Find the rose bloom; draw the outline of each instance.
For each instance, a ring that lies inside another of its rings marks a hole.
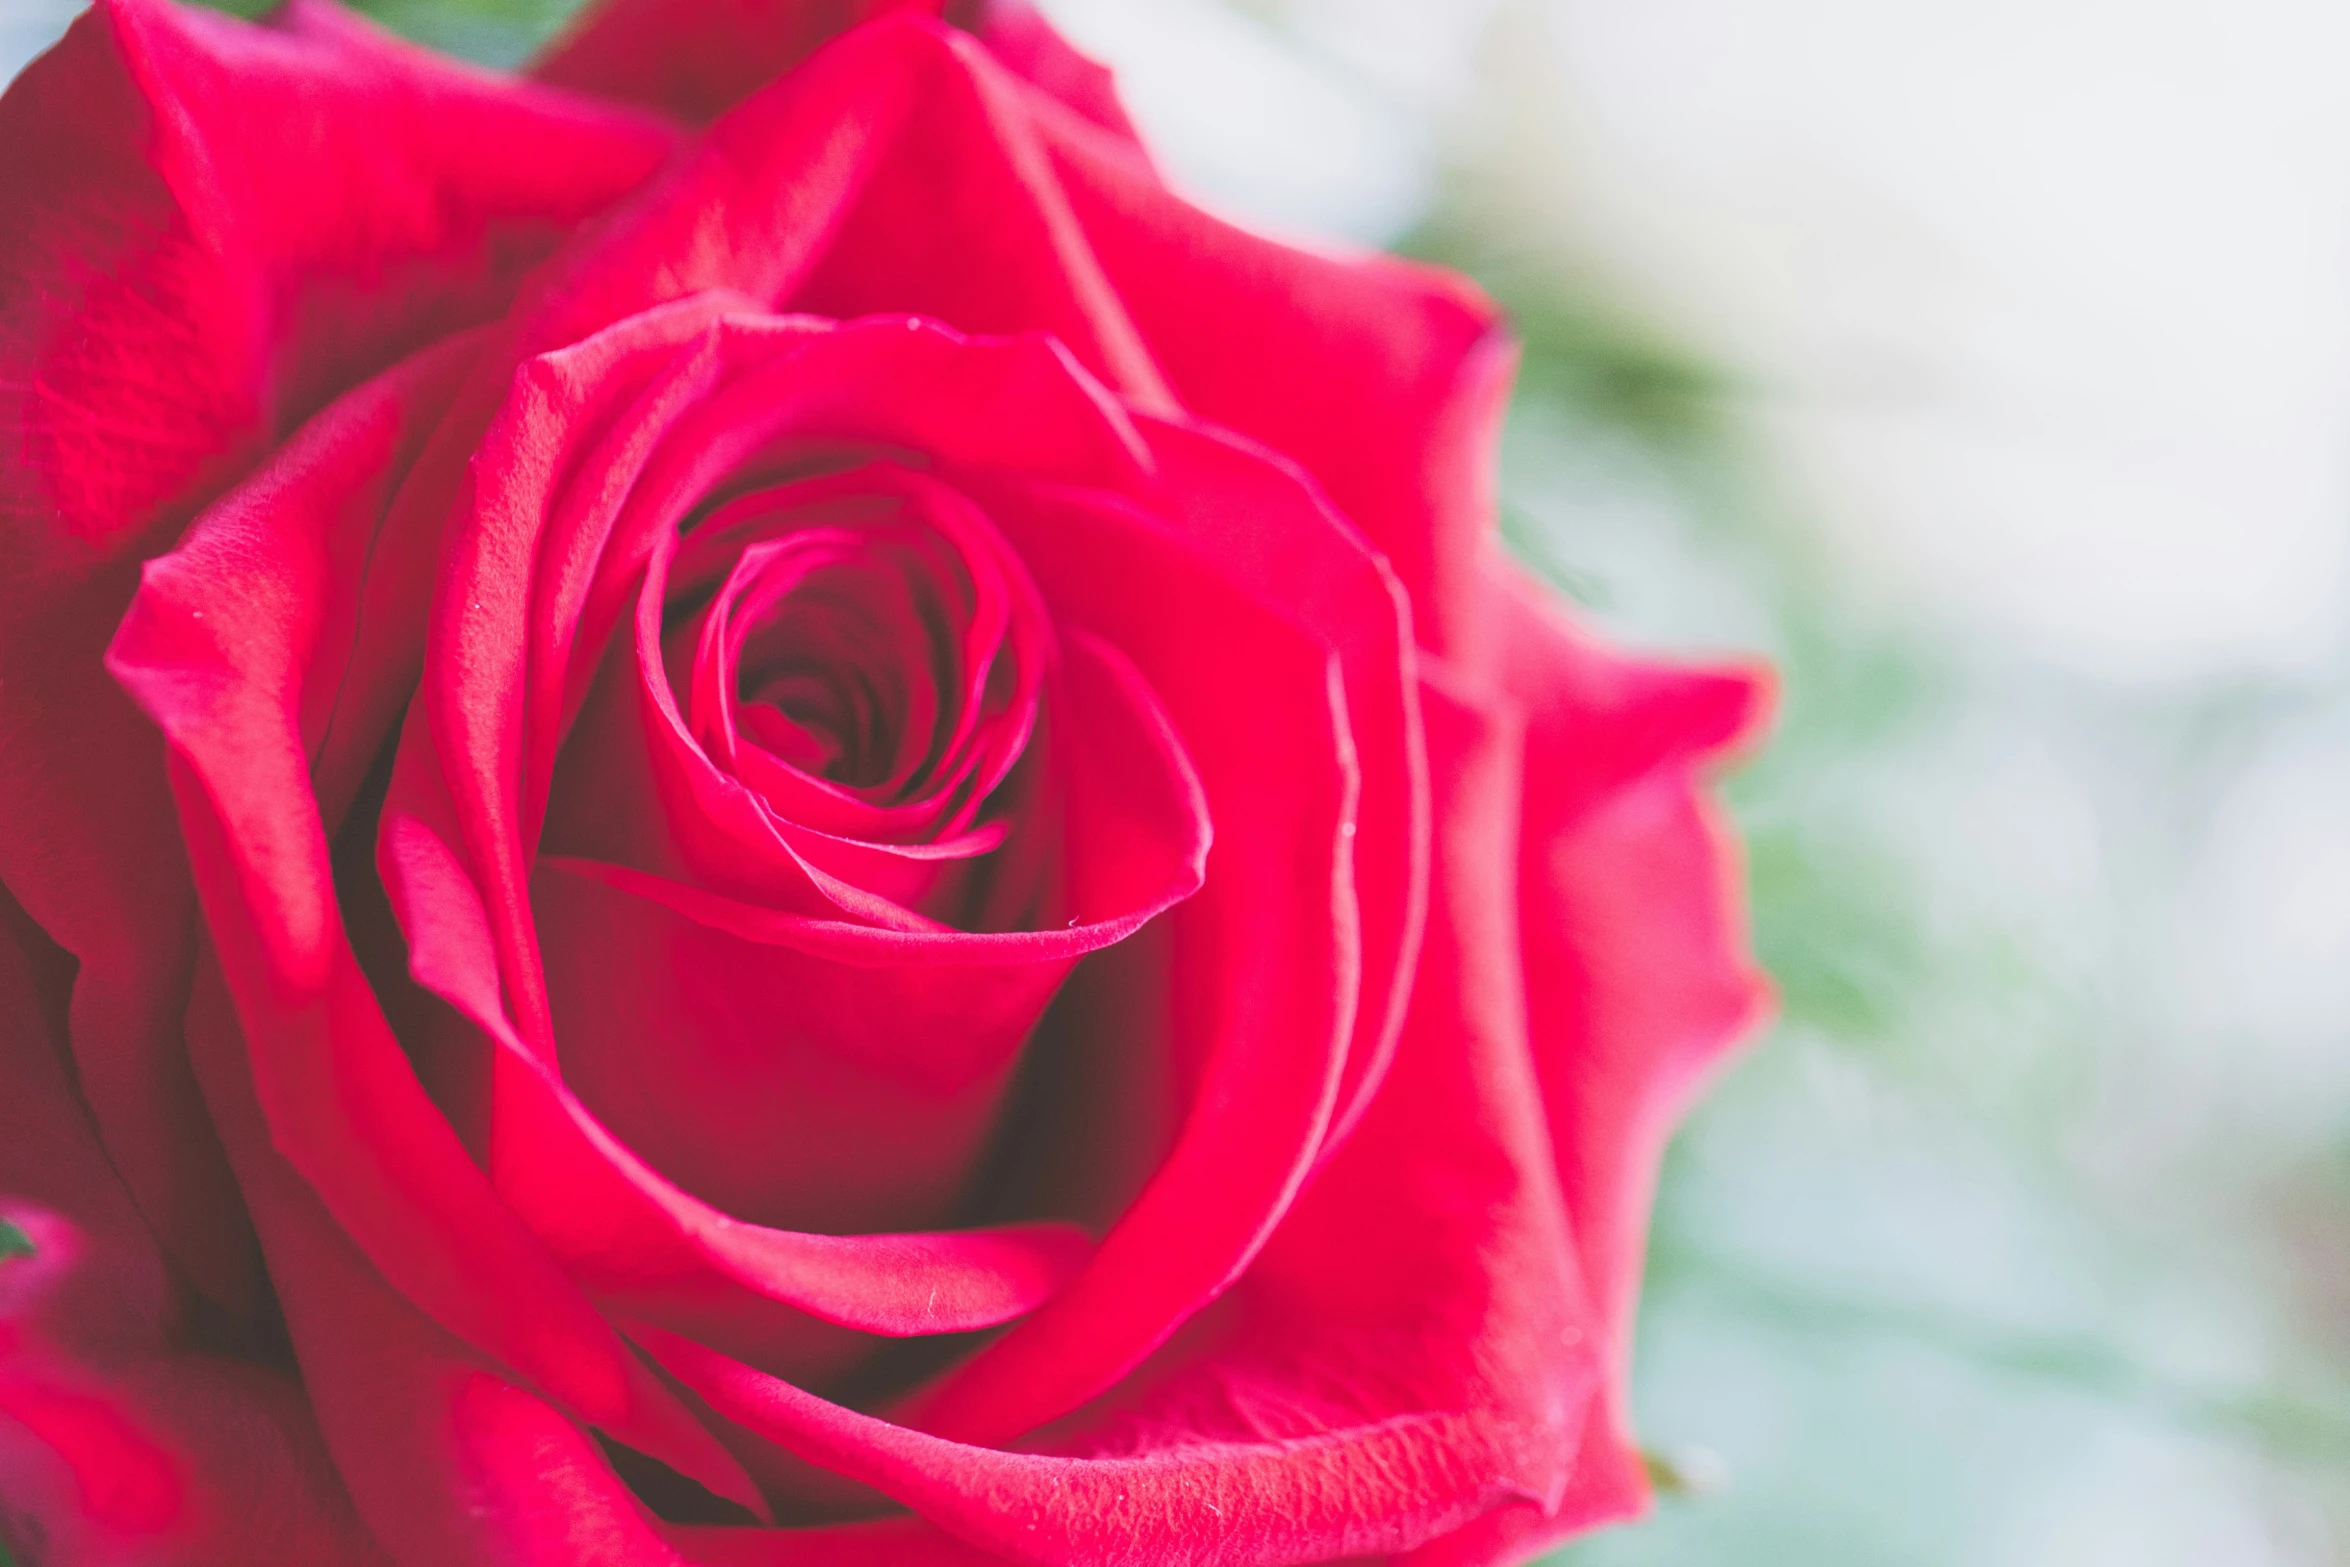
[[[1447,273],[1271,243],[1171,195],[1096,68],[1020,3],[947,8],[815,0],[610,0],[518,78],[453,65],[311,0],[250,24],[153,0],[104,0],[0,99],[0,1456],[0,1534],[19,1564],[463,1564],[1509,1563],[1645,1501],[1624,1399],[1628,1331],[1659,1148],[1696,1081],[1759,1010],[1709,767],[1757,721],[1756,675],[1660,666],[1596,646],[1493,545],[1493,450],[1513,354],[1489,302]]]

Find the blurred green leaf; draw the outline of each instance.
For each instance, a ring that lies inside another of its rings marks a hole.
[[[496,69],[511,69],[523,63],[582,6],[582,0],[344,0],[350,7],[405,38],[453,56]],[[218,9],[249,18],[266,12],[277,0],[202,0]]]

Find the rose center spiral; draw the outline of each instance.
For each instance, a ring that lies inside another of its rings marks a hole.
[[[1020,756],[1037,720],[1039,679],[1049,640],[1042,611],[1017,561],[976,506],[946,485],[893,465],[875,464],[846,473],[772,487],[729,501],[692,532],[681,554],[673,590],[698,608],[664,637],[665,660],[689,728],[708,753],[784,819],[827,833],[883,844],[935,842],[971,832]]]

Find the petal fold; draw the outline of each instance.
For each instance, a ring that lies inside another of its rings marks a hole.
[[[91,1109],[146,1218],[202,1289],[235,1310],[253,1299],[252,1245],[177,1044],[190,961],[191,896],[155,735],[102,668],[104,644],[136,586],[136,562],[167,547],[200,503],[221,492],[321,401],[421,342],[503,310],[523,270],[550,252],[569,228],[644,178],[668,154],[675,134],[639,114],[442,63],[317,0],[294,0],[261,26],[158,0],[105,0],[0,95],[0,389],[0,778],[0,882],[80,965],[71,1044]]]
[[[1732,830],[1708,785],[1726,756],[1752,739],[1768,713],[1770,682],[1762,670],[1677,667],[1604,651],[1567,624],[1548,598],[1518,568],[1490,561],[1485,592],[1500,685],[1527,711],[1525,803],[1518,874],[1528,1020],[1562,1188],[1609,1360],[1608,1396],[1584,1443],[1562,1519],[1582,1528],[1641,1510],[1648,1488],[1629,1426],[1630,1341],[1654,1184],[1666,1142],[1683,1111],[1727,1051],[1754,1032],[1769,1008],[1769,983],[1755,966],[1746,938],[1741,864]]]

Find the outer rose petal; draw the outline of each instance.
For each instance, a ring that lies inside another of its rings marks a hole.
[[[985,0],[975,30],[993,55],[1015,75],[1129,146],[1142,167],[1149,167],[1148,154],[1117,95],[1111,71],[1071,46],[1028,0]]]
[[[575,222],[644,177],[671,146],[670,132],[614,108],[502,82],[407,49],[315,0],[295,0],[266,28],[149,0],[105,0],[0,97],[0,377],[0,843],[0,881],[81,965],[71,1028],[80,1084],[144,1214],[203,1289],[233,1304],[251,1295],[250,1242],[175,1044],[189,956],[189,894],[154,737],[99,666],[104,641],[130,595],[136,560],[167,544],[195,503],[224,486],[302,411],[421,338],[503,308],[519,273]]]
[[[1105,68],[1071,48],[1026,0],[688,0],[604,0],[583,12],[528,68],[541,81],[665,109],[690,121],[707,122],[800,62],[836,35],[893,10],[912,10],[970,25],[1012,72],[1142,151]]]
[[[71,1229],[75,1266],[56,1261],[26,1270],[0,1258],[0,1317],[21,1318],[38,1306],[47,1321],[66,1330],[76,1347],[147,1350],[165,1341],[179,1306],[162,1258],[97,1140],[64,1070],[65,994],[72,982],[71,963],[0,889],[0,1202],[24,1204],[55,1214]]]
[[[1170,193],[1118,138],[1032,95],[1028,102],[1058,190],[1101,273],[1173,396],[1193,412],[1261,442],[1304,467],[1389,561],[1410,594],[1418,635],[1432,649],[1455,655],[1475,633],[1477,555],[1493,528],[1495,444],[1517,354],[1491,302],[1465,278],[1380,255],[1331,256],[1287,246],[1212,218]]]
[[[190,1050],[280,1283],[288,1325],[326,1439],[364,1517],[403,1567],[680,1567],[686,1559],[665,1548],[649,1515],[618,1479],[586,1433],[428,1319],[377,1275],[312,1190],[272,1149],[238,1039],[238,1025],[218,971],[200,971],[189,1019]]]
[[[0,108],[11,157],[0,173],[9,302],[0,330],[5,426],[19,434],[0,493],[29,526],[9,542],[37,561],[102,559],[149,530],[196,485],[215,490],[265,442],[337,389],[431,336],[502,309],[523,266],[545,254],[567,229],[646,177],[675,143],[661,125],[617,108],[480,73],[411,48],[319,0],[296,0],[259,26],[153,0],[105,0],[10,86]]]
[[[162,1258],[110,1166],[64,1077],[33,962],[39,942],[0,895],[0,1187],[0,1216],[32,1241],[32,1254],[0,1257],[0,1539],[21,1561],[187,1567],[251,1561],[298,1567],[372,1567],[383,1558],[356,1521],[318,1438],[298,1382],[282,1372],[179,1349],[176,1301]]]
[[[891,10],[914,9],[937,15],[949,0],[618,0],[604,0],[583,12],[530,66],[530,75],[548,83],[654,107],[698,123],[711,120],[762,84],[792,68],[836,35]]]
[[[702,290],[729,289],[768,306],[847,317],[871,313],[928,314],[969,333],[1050,332],[1107,385],[1158,408],[1170,406],[1162,378],[1090,249],[1060,187],[1031,108],[1035,95],[969,36],[903,11],[848,34],[714,124],[693,156],[646,190],[624,221],[561,268],[525,329],[524,351],[562,347],[637,311]]]
[[[1137,419],[1160,479],[1157,496],[1197,551],[1310,627],[1337,652],[1360,779],[1354,824],[1353,883],[1361,948],[1358,1012],[1324,1153],[1341,1144],[1377,1091],[1404,1023],[1429,896],[1430,808],[1409,602],[1387,561],[1362,543],[1348,519],[1288,459],[1214,427],[1142,417]]]
[[[941,1379],[903,1413],[908,1421],[967,1442],[1007,1441],[1104,1389],[1229,1284],[1270,1235],[1321,1149],[1336,1107],[1360,977],[1360,947],[1351,904],[1351,833],[1360,782],[1339,659],[1326,643],[1221,572],[1214,556],[1142,509],[1073,493],[1005,514],[1006,530],[1056,609],[1125,652],[1164,701],[1200,774],[1217,834],[1203,889],[1170,916],[1163,1007],[1185,1121],[1160,1167],[1113,1227],[1091,1267],[1042,1310]],[[1229,694],[1245,681],[1256,699],[1236,705]]]
[[[317,1431],[299,1381],[285,1373],[208,1355],[169,1352],[99,1372],[29,1344],[0,1358],[0,1538],[28,1565],[49,1562],[128,1567],[214,1567],[223,1562],[265,1562],[290,1567],[376,1567],[389,1561],[355,1517]]]
[[[1627,1419],[1630,1339],[1651,1196],[1661,1154],[1677,1119],[1721,1054],[1751,1031],[1767,1007],[1768,986],[1747,952],[1736,845],[1704,787],[1711,767],[1757,730],[1767,710],[1768,678],[1753,669],[1709,671],[1654,664],[1604,652],[1572,629],[1519,569],[1491,559],[1484,584],[1499,683],[1527,710],[1525,810],[1519,877],[1529,1025],[1568,1210],[1610,1355],[1609,1396],[1578,1457],[1574,1486],[1556,1525],[1521,1543],[1639,1511],[1648,1492]]]

